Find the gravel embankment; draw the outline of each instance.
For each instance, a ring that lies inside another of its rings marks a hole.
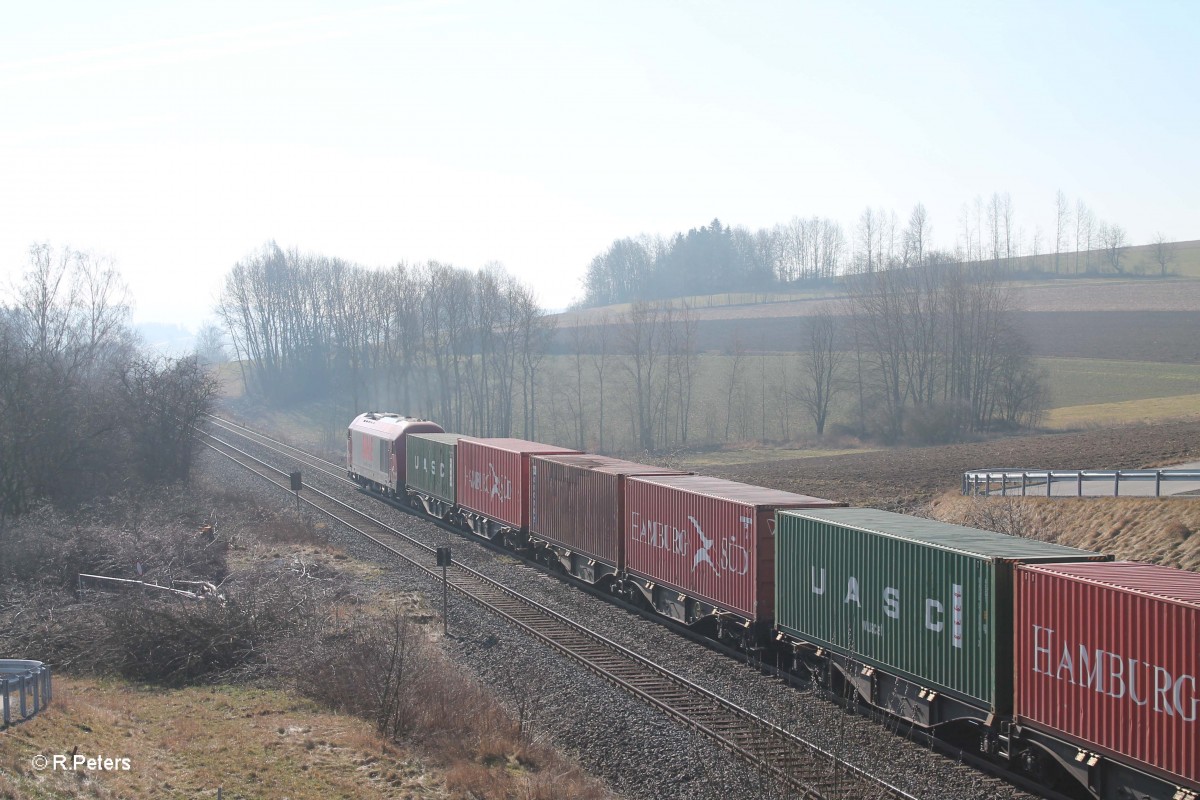
[[[451,637],[445,651],[497,693],[516,713],[521,709],[535,729],[618,792],[629,797],[727,800],[732,796],[781,796],[764,779],[706,738],[692,732],[608,684],[466,600],[450,596]],[[458,536],[451,537],[455,558],[760,716],[846,758],[858,766],[921,798],[1025,798],[1029,795],[885,730],[881,725],[839,708],[813,691],[796,690],[733,659],[678,636],[662,626],[604,602],[516,560]],[[434,609],[441,605],[441,585],[340,526],[330,526],[330,541],[357,557],[396,564],[387,580],[398,591],[423,591]],[[202,458],[202,472],[211,479],[261,494],[263,504],[291,506],[291,498],[209,451]],[[377,502],[372,515],[429,544],[446,544],[448,534],[430,523]],[[327,485],[318,474],[306,472],[305,482],[340,497],[361,495]]]

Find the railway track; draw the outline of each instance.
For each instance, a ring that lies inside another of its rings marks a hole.
[[[911,795],[843,761],[825,749],[771,723],[474,570],[456,563],[447,571],[448,588],[491,611],[598,676],[722,746],[765,775],[773,777],[800,798],[901,798],[915,800]],[[435,549],[319,490],[306,486],[300,500],[441,582],[441,570],[435,564]],[[211,417],[211,424],[352,485],[335,465],[230,422]],[[224,456],[286,490],[290,488],[288,474],[212,434],[204,434],[205,443]]]

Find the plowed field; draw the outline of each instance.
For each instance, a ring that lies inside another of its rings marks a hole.
[[[1200,458],[1200,420],[1139,425],[1077,433],[1014,437],[979,443],[920,448],[904,448],[864,453],[707,468],[705,472],[735,480],[848,502],[852,504],[907,512],[960,485],[963,471],[988,468],[1129,469],[1169,465]]]

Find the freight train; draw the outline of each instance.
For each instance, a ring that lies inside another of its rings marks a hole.
[[[482,438],[446,433],[434,422],[372,411],[356,417],[347,430],[347,472],[359,485],[477,536],[481,536],[794,672],[832,683],[858,700],[950,740],[969,743],[996,761],[1077,794],[1108,800],[1196,800],[1200,792],[1200,690],[1200,575],[1148,564],[1115,562],[1103,554],[917,518],[511,438]]]

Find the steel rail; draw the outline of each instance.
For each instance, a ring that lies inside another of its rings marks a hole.
[[[359,485],[348,478],[344,464],[332,462],[256,431],[238,423],[213,415],[206,415],[207,420],[230,432],[243,437],[269,449],[278,452],[299,462],[313,467],[319,471],[341,482],[357,487]]]
[[[764,773],[790,786],[803,798],[891,798],[915,800],[914,796],[848,763],[823,748],[785,730],[669,670],[468,567],[455,562],[448,586],[577,662],[595,674],[714,741]],[[391,527],[376,518],[310,486],[300,500],[441,582],[441,576],[433,560],[435,549]],[[287,490],[287,473],[208,433],[206,445],[238,464]],[[360,527],[364,524],[396,540],[411,553],[403,552]]]
[[[893,717],[878,709],[863,707],[835,693],[826,692],[826,700],[847,709],[854,708],[903,738],[922,743],[946,757],[969,765],[981,772],[1048,800],[1071,800],[1067,796],[1049,789],[1022,773],[1007,769],[955,744]],[[303,464],[309,464],[338,483],[343,484],[443,529],[462,535],[473,543],[494,552],[511,555],[510,551],[488,540],[468,534],[396,500],[371,493],[346,476],[344,466],[316,456],[234,422],[211,415],[210,420],[221,424],[227,430]],[[569,574],[549,569],[539,563],[528,561],[526,566],[552,576],[584,592],[665,627],[682,637],[736,660],[745,660],[746,653],[705,636],[672,619],[654,613],[614,595],[597,590],[594,586]],[[798,686],[801,681],[796,675],[767,662],[758,662],[757,668],[776,677],[791,686]]]

